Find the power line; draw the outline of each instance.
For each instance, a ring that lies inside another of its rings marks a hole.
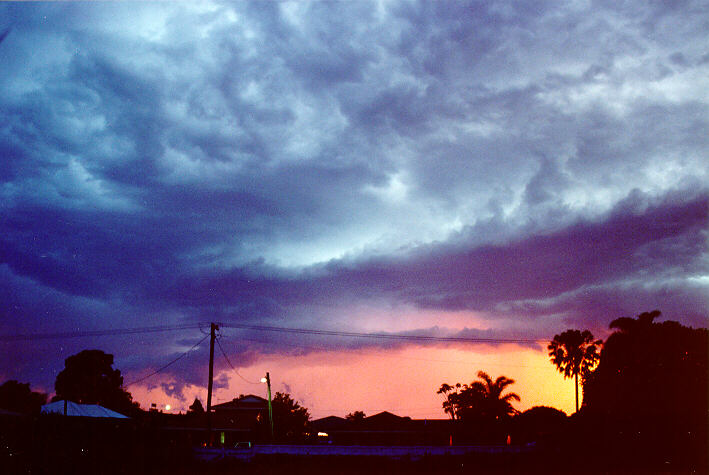
[[[435,363],[444,363],[474,365],[479,364],[481,365],[507,368],[546,368],[546,366],[534,365],[524,365],[489,362],[484,362],[468,360],[451,360],[426,358],[398,355],[393,356],[388,354],[387,355],[374,353],[368,353],[366,356],[375,358],[420,361]],[[349,351],[367,350],[367,347],[357,348],[344,348],[340,349],[336,348],[321,346],[304,345],[299,343],[283,341],[271,341],[264,339],[240,337],[240,340],[259,343],[273,347],[278,347],[287,346],[295,348],[309,350],[314,352]],[[285,355],[274,359],[280,361],[294,357],[291,355]],[[303,355],[294,355],[298,357]]]
[[[95,330],[51,333],[37,334],[18,334],[0,335],[0,341],[29,341],[49,339],[61,339],[87,337],[122,335],[145,333],[151,333],[173,331],[199,329],[201,324],[191,323],[192,324],[170,325],[116,329]]]
[[[549,339],[495,338],[447,337],[424,335],[370,333],[286,327],[241,324],[231,323],[219,323],[220,327],[259,331],[343,337],[433,342],[470,343],[519,343],[523,344],[540,343],[548,343]],[[12,334],[0,335],[0,342],[52,339],[124,335],[130,334],[188,330],[197,329],[202,330],[202,323],[189,323],[189,324],[113,329],[33,334]]]
[[[241,375],[231,362],[225,352],[220,342],[220,338],[217,338],[216,340],[219,348],[222,354],[231,368],[241,379],[250,384],[258,385],[262,383],[259,382],[254,382],[250,381]]]
[[[494,338],[441,337],[424,335],[391,334],[373,333],[366,333],[326,330],[269,326],[226,323],[219,323],[220,327],[260,331],[290,333],[314,335],[346,337],[384,339],[397,340],[441,342],[470,343],[522,343],[526,344],[537,343],[549,343],[549,339]]]
[[[180,355],[176,358],[162,367],[146,376],[133,381],[130,383],[124,385],[124,387],[127,387],[143,381],[159,373],[167,368],[185,356],[190,352],[201,344],[209,335],[207,335],[198,342],[188,350]]]

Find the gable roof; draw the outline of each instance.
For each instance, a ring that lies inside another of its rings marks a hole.
[[[235,398],[231,401],[212,406],[212,410],[258,410],[267,408],[268,401],[266,399],[250,394],[237,398]]]
[[[390,412],[386,411],[383,411],[378,413],[371,416],[366,417],[365,419],[369,420],[380,419],[408,419],[408,417],[406,417],[398,416]]]
[[[236,399],[239,401],[243,403],[267,403],[267,400],[261,397],[251,394]]]
[[[339,417],[335,416],[329,416],[319,419],[315,420],[311,422],[312,427],[318,430],[325,431],[331,430],[342,429],[349,427],[349,421],[344,418]]]
[[[67,416],[89,417],[100,418],[115,418],[128,419],[128,417],[99,405],[79,404],[70,401],[66,401],[67,412],[66,413]],[[64,414],[64,400],[60,400],[41,406],[41,413],[46,414],[53,413]]]
[[[383,411],[374,415],[364,418],[364,422],[368,424],[381,424],[400,423],[405,421],[409,421],[412,419],[409,417],[401,417],[387,411]]]

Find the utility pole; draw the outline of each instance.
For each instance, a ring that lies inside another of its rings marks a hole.
[[[216,337],[215,333],[218,327],[215,323],[211,323],[210,328],[210,349],[209,372],[207,403],[207,442],[210,447],[212,444],[212,431],[211,408],[213,381],[214,346],[215,338]]]
[[[266,374],[266,379],[268,395],[268,403],[269,417],[270,427],[271,439],[273,443],[274,433],[273,418],[272,409],[271,386],[270,379],[270,375],[268,371]]]

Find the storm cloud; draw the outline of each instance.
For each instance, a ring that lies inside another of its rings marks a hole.
[[[180,324],[214,321],[350,331],[372,329],[360,320],[363,307],[391,315],[378,332],[406,332],[538,339],[577,325],[602,334],[612,319],[659,308],[666,318],[705,327],[709,318],[709,254],[707,250],[709,191],[709,67],[706,2],[571,2],[361,2],[260,2],[3,4],[0,10],[0,334],[9,335]],[[0,344],[0,377],[34,381],[49,388],[65,357],[87,346],[86,340]],[[166,333],[142,338],[110,337],[91,342],[115,353],[117,364],[135,377],[160,367],[198,342],[202,334]],[[238,332],[245,340],[231,349],[241,365],[256,361],[261,353],[294,352],[294,347],[349,348],[364,345],[390,347],[392,342],[310,339]],[[200,384],[188,359],[171,370],[164,390],[185,399],[184,384]],[[457,328],[432,327],[416,315],[432,311],[469,313],[472,321]],[[399,318],[407,320],[393,330],[385,324]]]

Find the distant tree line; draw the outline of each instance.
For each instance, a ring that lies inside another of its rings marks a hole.
[[[44,393],[31,391],[29,383],[20,383],[15,380],[9,380],[0,385],[0,408],[5,410],[22,414],[34,414],[39,413],[42,405],[46,404],[48,396]]]

